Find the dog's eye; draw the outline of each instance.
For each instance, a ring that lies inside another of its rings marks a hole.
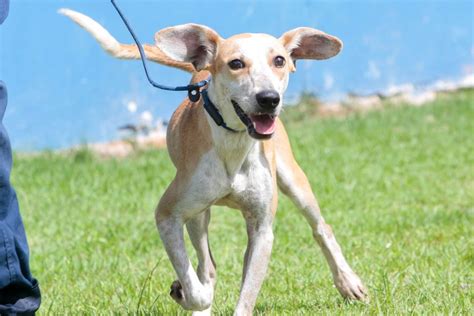
[[[278,56],[274,58],[274,65],[279,68],[283,67],[284,66],[286,62],[285,58],[281,56]]]
[[[228,63],[228,65],[232,70],[236,70],[241,69],[245,67],[245,65],[243,61],[239,59],[234,59]]]

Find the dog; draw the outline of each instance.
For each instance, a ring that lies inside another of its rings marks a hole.
[[[290,73],[296,70],[296,61],[300,59],[323,60],[337,55],[342,48],[342,43],[338,38],[312,28],[302,27],[288,31],[278,38],[265,34],[241,34],[225,39],[209,27],[196,24],[185,24],[159,30],[155,35],[155,45],[143,44],[146,59],[192,73],[192,84],[212,76],[206,88],[208,102],[218,110],[226,126],[219,126],[203,105],[205,97],[196,102],[185,99],[173,114],[168,126],[167,137],[168,150],[177,174],[158,203],[155,216],[161,239],[178,278],[171,286],[170,296],[185,309],[194,311],[193,315],[210,315],[216,281],[216,266],[208,243],[208,229],[211,205],[223,205],[240,210],[246,222],[248,237],[240,294],[235,310],[235,315],[251,315],[268,267],[274,237],[272,227],[277,208],[278,188],[290,198],[305,217],[329,265],[335,286],[344,298],[365,301],[369,298],[362,282],[346,261],[330,226],[326,224],[306,176],[294,158],[286,131],[278,116],[281,112],[283,95],[287,87]],[[60,13],[70,18],[91,34],[111,56],[123,59],[140,59],[137,46],[120,43],[96,21],[80,13],[67,9],[60,9]],[[197,273],[193,268],[186,252],[183,236],[185,224],[198,258]]]

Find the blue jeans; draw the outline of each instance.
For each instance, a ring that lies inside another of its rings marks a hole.
[[[7,105],[7,92],[6,87],[2,81],[0,81],[0,315],[24,315],[33,314],[39,308],[40,302],[40,293],[37,281],[32,277],[29,267],[29,251],[24,228],[19,210],[18,202],[15,192],[10,183],[10,173],[12,162],[11,149],[7,133],[2,123],[3,116]]]
[[[24,228],[19,210],[18,202],[15,192],[10,183],[10,172],[12,164],[11,148],[8,136],[2,122],[7,104],[7,90],[5,84],[0,80],[0,315],[33,315],[39,307],[41,299],[39,287],[37,281],[32,277],[29,267],[29,251]],[[0,0],[0,25],[7,18],[9,4],[8,0]]]

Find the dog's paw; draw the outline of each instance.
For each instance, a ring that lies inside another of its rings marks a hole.
[[[345,298],[351,300],[357,300],[362,301],[367,303],[369,300],[368,294],[362,282],[358,276],[352,271],[341,271],[336,277],[335,275],[334,282],[336,287],[341,295]]]
[[[170,288],[170,295],[176,302],[181,303],[184,298],[183,290],[181,284],[178,280],[175,280],[172,284]]]
[[[198,288],[194,291],[189,291],[191,292],[185,294],[182,286],[179,280],[175,280],[172,284],[170,288],[170,296],[182,307],[186,310],[195,311],[204,311],[207,309],[209,309],[212,303],[212,287],[210,292],[204,287]]]

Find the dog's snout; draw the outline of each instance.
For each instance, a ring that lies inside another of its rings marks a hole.
[[[273,109],[277,107],[279,105],[280,101],[280,97],[278,92],[274,90],[265,90],[256,94],[257,103],[264,109]]]

